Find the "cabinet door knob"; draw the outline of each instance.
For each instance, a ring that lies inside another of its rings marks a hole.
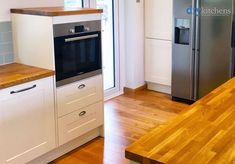
[[[86,113],[86,111],[83,111],[79,113],[79,115],[80,117],[85,115]]]
[[[82,84],[78,86],[78,89],[82,89],[85,88],[86,85],[84,84]]]

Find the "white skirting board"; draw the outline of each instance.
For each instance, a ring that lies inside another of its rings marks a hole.
[[[169,94],[171,94],[171,86],[164,85],[158,84],[147,82],[147,89],[155,91],[164,93]]]
[[[103,126],[100,127],[95,129],[89,132],[84,135],[73,140],[68,143],[57,148],[39,157],[28,163],[29,164],[46,164],[56,159],[73,150],[79,147],[95,138],[99,136],[103,137],[104,136],[103,131]]]

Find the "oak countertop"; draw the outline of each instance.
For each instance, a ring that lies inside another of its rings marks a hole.
[[[74,8],[56,7],[42,7],[40,8],[21,8],[11,9],[11,13],[26,14],[32,15],[47,16],[60,16],[73,15],[88,14],[103,13],[103,9],[84,8]]]
[[[49,77],[54,75],[54,71],[44,69],[30,66],[25,65],[16,63],[11,63],[13,64],[9,64],[0,66],[0,89],[2,89],[13,86],[36,80],[43,78]]]
[[[235,164],[235,78],[233,78],[207,95],[191,106],[189,108],[174,119],[164,125],[158,127],[132,144],[126,149],[125,154],[126,158],[136,162],[147,164],[158,163],[186,163],[205,164],[207,163],[214,164],[218,163]]]

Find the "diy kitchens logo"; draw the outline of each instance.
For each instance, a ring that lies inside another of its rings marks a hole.
[[[203,7],[199,8],[188,7],[186,10],[187,13],[190,14],[194,14],[198,16],[230,16],[232,13],[232,9],[228,8],[221,8],[215,7],[207,8]]]

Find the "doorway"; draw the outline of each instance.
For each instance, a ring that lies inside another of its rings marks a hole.
[[[102,8],[103,9],[102,20],[102,44],[103,64],[104,84],[105,96],[110,95],[118,91],[119,91],[119,71],[118,67],[119,67],[118,53],[117,49],[118,45],[118,29],[116,25],[118,12],[117,7],[116,8],[117,4],[114,0],[96,0],[96,4],[98,8]]]

